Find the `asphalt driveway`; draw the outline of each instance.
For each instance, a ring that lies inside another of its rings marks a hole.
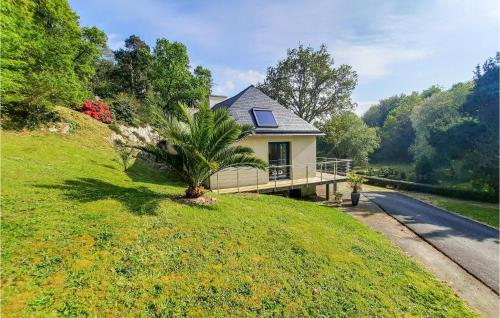
[[[389,214],[405,225],[449,257],[496,292],[499,293],[499,231],[495,229],[448,212],[425,203],[395,192],[370,192],[362,193],[377,204]]]

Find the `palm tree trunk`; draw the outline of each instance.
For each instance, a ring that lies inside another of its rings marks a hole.
[[[186,189],[185,194],[186,198],[197,198],[203,195],[204,193],[204,187],[201,185],[191,185]]]

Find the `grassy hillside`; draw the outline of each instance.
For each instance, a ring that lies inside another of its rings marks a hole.
[[[111,131],[104,125],[70,110],[61,110],[75,129],[68,135],[45,132],[18,133],[2,131],[2,311],[10,317],[105,317],[167,317],[178,316],[201,317],[287,316],[342,317],[476,317],[449,289],[425,272],[386,239],[348,216],[330,207],[275,196],[257,195],[220,195],[217,204],[209,207],[187,206],[174,199],[184,190],[181,184],[137,161],[129,173],[123,173],[107,137]]]

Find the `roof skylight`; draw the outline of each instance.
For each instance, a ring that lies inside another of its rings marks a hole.
[[[266,109],[254,108],[252,109],[254,116],[255,120],[258,127],[278,127],[278,125],[275,118],[273,113],[272,110]]]

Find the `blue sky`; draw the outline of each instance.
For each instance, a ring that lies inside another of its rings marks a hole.
[[[267,1],[261,0],[235,1],[83,0],[70,0],[71,7],[80,15],[81,24],[87,26],[94,25],[105,31],[109,37],[109,46],[114,49],[123,45],[123,40],[132,34],[137,34],[153,47],[157,38],[162,37],[187,44],[192,66],[201,65],[212,70],[215,85],[214,93],[230,96],[263,79],[267,68],[285,57],[287,48],[297,47],[300,43],[318,48],[321,43],[326,43],[337,64],[349,64],[359,73],[359,83],[353,94],[354,101],[358,103],[357,113],[361,114],[372,104],[383,98],[400,93],[423,89],[435,84],[448,87],[457,82],[471,79],[474,66],[499,51],[499,32],[500,2],[493,0],[469,1],[452,0],[332,1]]]

